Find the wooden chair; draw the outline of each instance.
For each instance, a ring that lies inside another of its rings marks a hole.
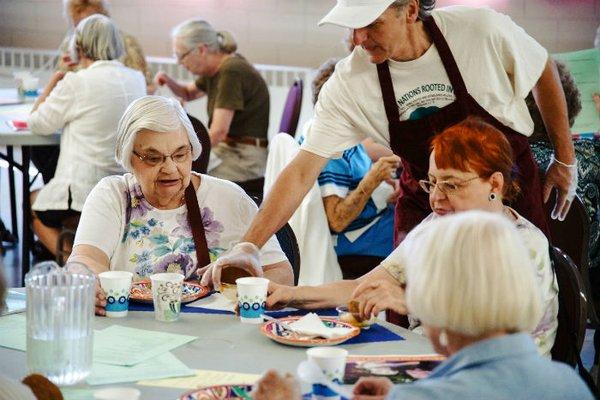
[[[206,174],[207,172],[211,149],[211,144],[209,135],[208,131],[201,121],[194,117],[188,114],[190,120],[202,147],[202,152],[199,158],[192,163],[192,169],[194,172]]]

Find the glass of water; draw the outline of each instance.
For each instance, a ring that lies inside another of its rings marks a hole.
[[[93,326],[96,278],[83,264],[70,264],[63,268],[52,262],[38,264],[25,278],[27,297],[27,363],[29,372],[42,374],[57,385],[69,385],[77,383],[87,377],[91,373],[93,346]]]

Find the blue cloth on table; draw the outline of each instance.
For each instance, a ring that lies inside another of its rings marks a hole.
[[[361,334],[345,342],[344,344],[355,344],[376,342],[399,341],[405,339],[397,334],[378,324],[374,324],[367,330],[362,330]],[[321,316],[337,316],[337,311],[334,309],[321,309],[319,310],[306,310],[284,311],[269,311],[265,314],[278,318],[289,316],[302,316],[312,311]],[[221,310],[216,310],[197,307],[190,307],[182,304],[180,312],[187,313],[197,313],[210,314],[233,315],[233,312]],[[129,311],[153,311],[153,305],[145,303],[129,302]]]

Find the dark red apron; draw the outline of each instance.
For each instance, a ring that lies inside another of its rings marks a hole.
[[[468,116],[476,116],[491,124],[504,133],[512,147],[517,169],[517,182],[522,192],[511,205],[519,213],[538,227],[548,236],[548,227],[543,208],[542,189],[537,165],[533,157],[527,138],[523,135],[504,125],[480,106],[468,92],[458,67],[447,43],[432,17],[424,19],[424,24],[437,48],[442,62],[454,90],[456,100],[435,112],[420,119],[401,121],[387,61],[377,65],[377,69],[385,110],[389,125],[390,145],[394,153],[401,157],[403,168],[400,178],[401,195],[396,203],[395,226],[395,244],[400,243],[409,231],[422,221],[431,212],[427,194],[418,186],[418,180],[427,178],[428,165],[431,139],[446,128],[463,120]]]

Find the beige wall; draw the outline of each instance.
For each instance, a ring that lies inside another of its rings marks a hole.
[[[328,57],[344,55],[344,48],[341,43],[344,33],[343,29],[331,26],[318,28],[317,23],[336,1],[330,0],[112,0],[112,15],[122,29],[137,36],[148,55],[171,56],[169,33],[171,27],[192,16],[199,16],[209,21],[218,29],[230,30],[238,40],[240,52],[256,63],[315,67]],[[600,21],[600,0],[438,0],[438,6],[453,4],[489,5],[508,14],[551,52],[561,52],[592,47],[594,35]],[[52,49],[57,47],[66,29],[66,23],[62,15],[62,0],[0,0],[0,46],[26,47]]]

